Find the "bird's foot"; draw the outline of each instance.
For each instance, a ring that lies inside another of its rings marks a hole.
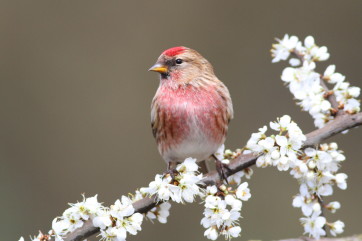
[[[167,169],[164,174],[164,176],[165,176],[169,175],[172,179],[172,182],[176,181],[175,180],[175,176],[177,173],[176,167],[178,163],[176,162],[169,162],[167,168]]]
[[[219,175],[221,181],[221,185],[222,184],[224,180],[227,184],[229,184],[227,178],[228,178],[227,173],[230,170],[227,165],[223,163],[219,160],[215,160],[216,164],[216,169]]]
[[[171,183],[172,181],[172,184],[175,180],[175,177],[177,173],[176,169],[167,169],[164,173],[164,175],[165,177],[169,175],[172,179]]]

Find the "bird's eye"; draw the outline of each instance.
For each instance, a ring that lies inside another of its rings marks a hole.
[[[181,59],[176,59],[175,63],[176,61],[176,64],[182,64],[183,60]]]

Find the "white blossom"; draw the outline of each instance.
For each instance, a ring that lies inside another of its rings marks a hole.
[[[291,117],[287,115],[282,116],[277,122],[270,122],[270,125],[271,129],[278,131],[284,131],[288,130],[288,128],[291,123]]]
[[[333,202],[331,202],[325,206],[326,208],[327,209],[331,211],[331,213],[335,213],[337,209],[338,210],[341,206],[341,204],[339,202],[335,201]]]
[[[357,98],[360,94],[360,88],[358,87],[349,87],[347,90],[348,95],[354,98]]]
[[[310,217],[302,218],[300,219],[302,224],[304,227],[304,234],[308,234],[316,239],[318,239],[326,234],[325,230],[323,228],[326,223],[326,221],[325,217],[321,216],[320,216],[316,214]]]
[[[286,60],[290,55],[291,50],[293,50],[297,45],[299,41],[297,37],[295,36],[288,37],[290,36],[287,33],[282,40],[278,40],[278,43],[273,45],[272,54],[273,58],[274,57],[272,61],[273,63],[278,62],[281,60]]]
[[[342,221],[339,220],[333,223],[329,224],[330,229],[330,233],[334,236],[337,236],[335,235],[343,233],[345,225]]]
[[[64,220],[68,225],[68,231],[71,232],[78,228],[82,227],[84,223],[85,222],[81,219],[81,215],[79,213],[73,212],[65,212],[63,215]],[[68,210],[70,210],[69,208]]]
[[[216,186],[214,185],[210,186],[207,186],[206,189],[206,195],[211,195],[211,196],[217,193],[217,191],[218,191]]]
[[[307,36],[304,41],[304,44],[307,49],[310,49],[315,46],[315,41],[313,36]]]
[[[172,180],[173,179],[169,176],[163,177],[163,175],[158,174],[155,176],[155,180],[151,182],[147,188],[141,188],[140,191],[141,193],[150,195],[151,196],[157,193],[159,199],[167,201],[168,200],[169,200],[172,194],[171,187],[172,189],[172,185],[170,183]]]
[[[212,227],[208,228],[204,233],[204,237],[205,235],[208,239],[212,240],[216,240],[218,237],[218,232],[216,227]]]
[[[129,216],[133,214],[134,213],[134,209],[132,205],[132,200],[129,198],[125,196],[122,196],[121,199],[123,201],[117,200],[116,200],[115,204],[110,207],[110,215],[113,217],[121,219],[126,216]]]
[[[101,229],[100,232],[101,240],[108,241],[125,241],[127,236],[127,233],[125,229],[121,227],[115,226],[116,227],[111,227],[107,229]]]
[[[186,158],[181,164],[177,165],[176,170],[180,173],[192,173],[197,172],[198,168],[198,166],[196,162],[196,159],[192,158]]]
[[[183,163],[179,164],[176,168],[177,173],[174,180],[169,174],[163,175],[156,174],[155,180],[150,183],[148,187],[140,189],[140,192],[145,195],[157,195],[157,199],[164,201],[172,200],[178,203],[187,202],[193,202],[196,196],[202,195],[202,192],[197,184],[203,179],[202,174],[197,173],[198,166],[196,163],[196,159],[191,158],[187,158]]]
[[[202,178],[201,176],[197,176],[189,174],[185,174],[180,181],[179,184],[182,199],[186,201],[187,202],[191,203],[193,202],[195,197],[200,195],[201,193],[201,191],[197,184]]]
[[[134,214],[127,218],[127,225],[125,227],[128,232],[133,235],[136,235],[138,231],[142,230],[141,229],[141,225],[143,221],[143,215],[139,213],[134,213]],[[124,227],[124,224],[123,225]]]
[[[301,64],[301,63],[300,59],[296,58],[292,58],[289,60],[289,64],[292,66],[297,66]]]
[[[335,71],[335,65],[329,65],[325,71],[323,76],[324,77],[322,78],[329,82],[328,83],[332,84],[341,83],[345,80],[345,76],[341,75],[343,74],[337,73]]]
[[[351,86],[348,82],[337,82],[333,89],[337,102],[341,104],[343,106],[343,110],[349,113],[355,113],[360,111],[360,101],[356,99],[360,94],[360,88]]]
[[[296,161],[293,168],[292,169],[290,173],[294,178],[298,179],[303,177],[307,174],[308,170],[307,164],[301,161]],[[312,170],[314,168],[313,166]]]
[[[245,201],[249,200],[250,196],[251,198],[250,189],[248,188],[248,184],[249,183],[245,182],[241,184],[240,184],[236,191],[236,196],[241,200]]]
[[[53,218],[52,225],[52,229],[55,234],[54,235],[59,237],[60,238],[64,235],[71,231],[69,231],[69,229],[70,227],[69,222],[66,221],[59,217],[58,217],[54,219]]]
[[[97,216],[92,220],[93,224],[95,227],[99,227],[101,229],[106,229],[106,228],[111,226],[112,224],[111,216],[108,210],[106,211],[104,211]]]
[[[224,238],[230,240],[231,238],[235,238],[239,236],[240,236],[241,228],[238,226],[232,227],[232,226],[228,228],[223,230],[223,231],[220,233],[226,237]]]
[[[310,193],[307,184],[303,183],[302,183],[300,187],[300,194],[295,196],[293,200],[293,204],[291,204],[295,207],[300,207],[302,211],[305,216],[309,216],[313,214],[312,213],[316,211],[316,205],[319,205],[318,200],[314,198],[313,194]]]
[[[313,55],[313,60],[318,61],[324,61],[328,59],[330,55],[326,46],[318,47],[316,46],[310,50],[310,53],[312,57]]]
[[[231,206],[232,210],[240,211],[242,207],[242,203],[240,199],[239,201],[238,199],[233,196],[235,195],[228,195],[225,197],[225,201],[227,205]]]
[[[358,100],[354,99],[347,99],[344,105],[344,110],[348,112],[355,113],[360,111],[360,102]]]
[[[159,210],[157,216],[158,221],[161,223],[166,223],[167,221],[167,219],[170,214],[169,210],[171,206],[171,204],[169,203],[164,203],[160,205]]]
[[[335,175],[335,179],[334,179],[337,184],[337,185],[340,189],[344,190],[348,187],[347,186],[346,180],[348,176],[345,174],[343,173],[339,173]]]

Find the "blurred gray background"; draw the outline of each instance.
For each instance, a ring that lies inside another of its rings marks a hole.
[[[317,66],[322,73],[328,64],[336,64],[338,72],[345,74],[352,85],[361,86],[362,1],[333,1],[329,0],[311,1],[149,1],[98,1],[0,0],[0,174],[1,240],[18,240],[20,236],[36,235],[39,230],[50,230],[52,219],[61,214],[69,202],[81,200],[81,192],[88,196],[99,194],[99,199],[109,205],[119,197],[149,183],[156,173],[161,173],[166,167],[157,150],[150,130],[150,103],[158,85],[158,75],[146,71],[165,48],[181,45],[191,47],[203,54],[214,66],[218,77],[229,87],[234,102],[235,118],[231,124],[226,148],[235,149],[244,145],[253,131],[284,114],[290,114],[306,133],[314,129],[311,118],[297,106],[279,78],[285,63],[272,64],[269,51],[275,37],[283,37],[284,33],[294,34],[302,38],[313,34],[318,45],[327,45],[331,55],[330,60]],[[298,183],[287,174],[273,168],[256,170],[250,182],[252,199],[244,204],[241,223],[243,231],[239,240],[258,239],[269,240],[300,236],[303,232],[299,222],[301,211],[291,206],[292,196],[298,192]],[[337,190],[327,201],[339,200],[343,206],[336,214],[327,216],[333,221],[340,219],[346,223],[345,235],[361,233],[362,197],[361,127],[334,138],[348,157],[341,171],[349,174],[347,191]],[[144,223],[142,232],[127,240],[156,240],[163,241],[204,240],[201,225],[202,205],[173,205],[168,225]]]

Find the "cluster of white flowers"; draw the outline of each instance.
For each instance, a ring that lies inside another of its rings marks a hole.
[[[198,166],[196,163],[196,159],[188,158],[176,167],[176,172],[173,176],[170,174],[162,175],[158,174],[155,176],[155,180],[150,183],[149,187],[141,188],[140,191],[143,195],[148,195],[150,196],[157,195],[157,199],[161,201],[169,201],[170,199],[178,203],[183,203],[184,201],[189,203],[193,202],[196,196],[200,196],[201,192],[200,188],[197,184],[203,179],[203,175],[198,173]]]
[[[98,216],[93,219],[93,225],[100,228],[100,233],[101,239],[108,241],[125,241],[128,233],[135,235],[141,230],[141,226],[143,219],[143,215],[139,213],[135,213],[132,203],[134,202],[128,197],[122,196],[120,201],[119,199],[112,205],[108,208],[104,208]]]
[[[331,104],[327,99],[328,95],[335,94],[338,105],[338,108],[342,109],[348,113],[352,114],[360,111],[360,102],[356,99],[360,93],[360,88],[356,87],[351,87],[349,83],[345,81],[345,76],[335,72],[335,65],[328,66],[323,75],[320,74],[315,71],[316,65],[315,61],[323,61],[329,59],[329,54],[325,46],[319,47],[316,45],[312,36],[305,37],[304,44],[295,36],[291,36],[285,35],[283,39],[278,41],[278,43],[273,45],[272,54],[273,58],[272,62],[278,62],[281,60],[286,60],[292,55],[294,55],[289,62],[293,67],[288,67],[284,69],[281,78],[283,81],[289,85],[289,89],[304,111],[308,111],[314,119],[314,124],[319,128],[323,127],[326,123],[333,119],[337,110],[332,108]],[[321,85],[321,81],[325,81],[334,86],[332,90],[328,91]]]
[[[322,210],[325,209],[335,212],[340,206],[339,202],[334,202],[324,205],[322,199],[323,196],[330,196],[333,192],[332,185],[336,184],[340,189],[346,189],[347,185],[346,183],[347,175],[343,173],[337,173],[341,162],[345,160],[345,156],[339,151],[336,143],[326,144],[321,144],[318,149],[308,148],[301,150],[303,143],[306,139],[302,132],[295,122],[293,122],[289,116],[285,115],[276,122],[270,122],[271,129],[280,132],[276,135],[266,136],[267,127],[260,128],[258,133],[253,133],[247,144],[244,154],[251,152],[260,154],[256,162],[257,167],[275,166],[281,171],[291,170],[290,173],[300,183],[300,192],[293,200],[293,206],[301,208],[302,212],[306,217],[301,218],[305,233],[317,239],[326,234],[325,227],[329,227],[331,235],[335,235],[343,232],[344,224],[340,220],[330,224],[322,214]]]
[[[97,201],[97,195],[86,199],[83,195],[83,201],[74,204],[70,204],[71,207],[65,210],[62,216],[55,218],[52,223],[52,230],[49,231],[49,234],[44,234],[40,232],[38,236],[31,238],[32,241],[39,241],[52,240],[53,236],[55,241],[62,241],[66,235],[83,226],[84,222],[88,220],[92,220],[93,225],[100,228],[100,232],[101,240],[112,241],[125,241],[128,233],[135,235],[141,230],[141,226],[144,216],[151,220],[157,219],[161,223],[166,223],[169,215],[169,210],[172,204],[166,203],[162,203],[157,205],[145,214],[136,213],[132,204],[145,196],[138,191],[131,198],[123,196],[108,208]],[[19,241],[25,241],[22,236]]]
[[[228,177],[228,186],[224,185],[224,184],[218,187],[214,185],[212,186],[208,186],[201,197],[204,201],[205,205],[204,216],[201,221],[201,223],[206,230],[204,234],[208,239],[215,240],[221,235],[228,239],[234,238],[240,236],[241,228],[238,223],[238,219],[242,216],[240,214],[242,206],[242,201],[247,201],[251,196],[247,182],[241,183],[243,177],[250,179],[253,173],[252,168],[246,168]],[[242,149],[237,149],[234,153],[230,149],[225,150],[225,146],[222,144],[214,155],[219,160],[224,164],[229,164],[231,159],[235,159],[242,154]],[[234,190],[232,186],[234,184],[238,187]]]
[[[309,62],[316,61],[324,61],[328,59],[330,55],[326,46],[318,47],[315,43],[314,38],[311,36],[306,37],[304,41],[304,47],[301,41],[299,41],[298,37],[294,36],[289,36],[287,33],[282,40],[277,39],[278,43],[274,44],[272,50],[271,49],[273,59],[272,61],[273,63],[278,62],[281,60],[286,60],[290,57],[291,53],[296,53],[305,57],[302,59]],[[292,58],[289,63],[294,66],[298,65],[301,63],[299,58]],[[293,56],[296,57],[298,56]]]
[[[342,75],[338,73],[334,73],[335,67],[335,65],[330,65],[326,70],[323,77],[325,79],[330,83],[332,83],[333,79],[334,78],[329,76],[339,75],[341,76],[341,80],[340,81],[336,81],[333,90],[334,93],[338,102],[342,107],[343,105],[343,110],[351,114],[356,113],[360,111],[360,102],[355,98],[359,97],[360,93],[360,87],[350,86],[350,83],[343,81],[345,77],[345,76]]]
[[[305,233],[316,238],[326,235],[325,226],[329,227],[330,233],[334,236],[343,232],[344,223],[339,220],[333,223],[327,222],[326,218],[322,216],[322,208],[327,209],[333,213],[340,208],[340,203],[336,201],[324,204],[322,200],[322,196],[329,196],[333,194],[333,190],[332,186],[335,184],[341,189],[346,189],[347,187],[346,181],[347,175],[343,173],[337,173],[341,162],[345,160],[345,156],[339,151],[336,143],[332,143],[328,144],[323,144],[319,145],[318,149],[311,148],[307,148],[299,154],[297,165],[292,169],[291,173],[300,183],[300,193],[293,198],[293,206],[296,207],[301,208],[302,212],[306,217],[300,219],[304,227]]]
[[[240,184],[236,190],[233,190],[232,187],[228,187],[222,184],[218,189],[216,186],[208,186],[205,193],[204,197],[205,207],[204,213],[204,217],[201,221],[201,223],[206,230],[204,234],[208,239],[215,240],[217,239],[219,235],[223,235],[225,239],[229,239],[234,238],[240,236],[241,228],[238,223],[238,219],[240,218],[240,213],[242,206],[242,201],[247,201],[251,197],[247,182],[243,182],[245,183]]]
[[[37,236],[31,237],[29,238],[33,241],[47,241],[51,240],[51,235],[47,234],[43,234],[40,230],[39,233]],[[25,241],[23,237],[22,237],[18,240],[21,241]]]
[[[247,143],[244,153],[248,153],[252,152],[255,153],[264,154],[259,156],[256,162],[257,167],[277,166],[278,170],[285,171],[294,166],[294,164],[297,159],[297,154],[306,138],[296,123],[292,121],[288,115],[285,115],[276,122],[270,122],[270,128],[274,130],[280,132],[276,135],[266,136],[267,126],[260,128],[258,133],[253,133],[251,137]]]
[[[62,241],[65,235],[83,226],[84,221],[91,219],[95,227],[99,227],[101,239],[109,241],[124,241],[126,238],[128,233],[135,235],[141,228],[143,217],[143,215],[139,213],[134,213],[134,209],[132,205],[133,201],[129,198],[125,196],[121,196],[121,200],[117,200],[110,208],[105,207],[97,201],[97,195],[90,198],[84,198],[83,201],[75,204],[70,204],[71,207],[64,211],[63,215],[54,219],[52,225],[52,229],[49,233],[55,237],[55,241]]]
[[[152,221],[153,219],[157,219],[160,223],[167,223],[167,218],[169,215],[170,214],[169,209],[171,208],[171,204],[168,202],[164,202],[166,203],[161,203],[161,204],[153,208],[148,212],[147,211],[146,217]]]
[[[95,197],[85,198],[83,194],[83,202],[78,202],[74,204],[69,204],[71,207],[65,210],[62,216],[55,218],[52,223],[52,230],[48,233],[54,236],[56,241],[62,241],[64,236],[69,233],[80,227],[82,227],[85,221],[93,218],[99,215],[103,212],[104,208],[102,204],[97,201],[97,195],[93,196]]]
[[[173,178],[170,174],[162,175],[156,175],[155,181],[152,181],[147,188],[142,188],[133,195],[130,194],[131,197],[123,196],[109,207],[105,207],[97,201],[97,195],[86,199],[83,195],[83,201],[74,204],[70,204],[71,207],[64,211],[63,215],[54,219],[52,225],[52,229],[49,233],[45,235],[41,233],[31,240],[36,241],[50,240],[54,237],[55,241],[62,241],[66,235],[83,226],[84,222],[88,220],[92,220],[93,225],[100,228],[100,232],[101,240],[112,241],[125,241],[128,233],[135,235],[141,230],[141,226],[144,216],[151,220],[157,220],[161,223],[166,223],[171,205],[168,201],[170,199],[176,202],[193,202],[196,196],[203,196],[202,189],[197,185],[202,179],[202,175],[198,171],[198,166],[195,159],[187,158],[185,161],[177,166]],[[157,195],[158,200],[161,202],[145,214],[135,213],[133,203],[147,196]],[[24,241],[23,236],[19,240]]]
[[[168,202],[164,202],[157,205],[145,214],[146,218],[147,218],[152,222],[157,219],[160,223],[167,223],[167,219],[170,214],[170,212],[171,204]],[[135,202],[139,200],[140,200],[146,196],[146,194],[142,194],[141,192],[137,190],[135,195],[133,196],[132,201]]]
[[[201,224],[207,229],[204,234],[208,238],[214,240],[220,235],[224,235],[228,239],[239,236],[241,231],[238,221],[242,205],[242,201],[246,201],[251,197],[247,182],[240,184],[242,176],[249,178],[253,174],[251,169],[241,171],[229,177],[230,183],[234,183],[239,185],[237,189],[233,190],[231,186],[222,185],[218,188],[217,186],[208,186],[206,190],[198,186],[202,180],[202,175],[198,171],[198,166],[195,159],[188,158],[176,167],[176,171],[173,176],[169,174],[161,175],[156,175],[155,181],[151,182],[148,188],[140,188],[140,195],[157,196],[158,201],[164,202],[172,200],[178,203],[188,202],[189,203],[194,202],[197,196],[204,200],[205,204],[204,218],[201,220]],[[161,223],[169,214],[170,203],[163,203],[156,208],[151,210],[146,216],[152,219],[158,219]],[[228,150],[224,151],[224,145],[222,145],[214,155],[225,164],[229,164],[229,159],[234,158],[241,154],[241,149],[234,152]]]

